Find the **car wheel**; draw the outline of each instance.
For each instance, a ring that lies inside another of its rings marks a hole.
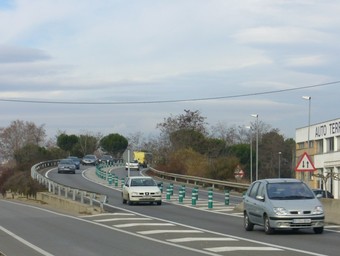
[[[122,199],[122,203],[125,204],[128,202],[123,198]]]
[[[264,229],[266,234],[270,234],[274,233],[274,229],[272,228],[271,228],[269,220],[269,218],[266,214],[264,217]]]
[[[313,228],[315,234],[319,234],[323,233],[324,227],[316,227],[318,228]]]
[[[162,203],[162,201],[157,201],[157,205],[161,205]]]
[[[253,231],[254,227],[254,225],[250,220],[248,215],[247,212],[244,212],[244,227],[246,231]]]

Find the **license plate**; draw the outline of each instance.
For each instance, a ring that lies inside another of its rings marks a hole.
[[[298,224],[300,224],[311,223],[311,219],[293,219],[293,223]]]

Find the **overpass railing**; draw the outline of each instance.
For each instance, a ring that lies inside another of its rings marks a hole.
[[[107,196],[88,191],[66,186],[53,181],[43,175],[38,171],[50,167],[57,167],[59,160],[52,160],[50,161],[41,162],[32,166],[31,171],[31,177],[36,180],[41,184],[45,186],[48,190],[50,192],[59,196],[63,196],[74,201],[80,201],[81,203],[85,203],[93,206],[94,202],[99,203],[101,208],[103,208],[103,204],[107,201]]]

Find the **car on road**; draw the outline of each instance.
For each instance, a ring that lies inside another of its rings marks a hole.
[[[94,167],[97,163],[97,161],[98,161],[96,156],[91,154],[87,155],[85,155],[82,159],[82,164],[85,165],[94,165]]]
[[[158,205],[162,205],[162,194],[160,189],[158,185],[155,180],[151,177],[141,176],[132,176],[127,178],[125,183],[122,189],[122,200],[123,204],[129,204],[146,202],[151,203],[155,203]]]
[[[312,191],[313,191],[315,195],[321,195],[321,197],[325,198],[329,198],[334,199],[334,195],[331,192],[323,190],[324,189],[312,189]]]
[[[126,162],[125,166],[125,170],[130,170],[128,169],[132,170],[136,170],[138,171],[140,167],[139,163],[136,159],[135,161],[128,163],[130,162]]]
[[[68,159],[71,159],[75,165],[76,167],[76,169],[80,169],[80,159],[78,157],[74,156],[69,156]]]
[[[252,183],[248,189],[244,197],[244,228],[248,231],[252,231],[255,225],[263,226],[265,233],[270,234],[276,230],[289,229],[294,230],[310,228],[314,230],[314,232],[318,234],[323,232],[325,215],[321,202],[317,199],[321,196],[316,196],[310,188],[303,181],[296,179],[268,179],[258,180]]]
[[[113,164],[114,162],[114,160],[112,156],[110,155],[103,155],[102,157],[98,159],[99,164],[100,163]]]
[[[58,166],[58,173],[71,173],[75,174],[76,172],[76,167],[74,163],[71,159],[63,159],[59,161]]]

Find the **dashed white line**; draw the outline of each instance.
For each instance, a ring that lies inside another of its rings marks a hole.
[[[123,224],[113,225],[114,227],[119,228],[133,227],[138,226],[175,226],[174,224],[170,223],[126,223],[128,224]]]
[[[163,230],[157,229],[159,230],[151,230],[141,231],[137,232],[137,233],[145,235],[159,234],[164,233],[203,233],[203,231],[197,230]]]
[[[209,251],[214,252],[223,252],[240,251],[282,251],[282,249],[273,247],[245,247],[229,246],[227,247],[219,247],[209,248],[205,248],[203,249]]]
[[[133,221],[138,220],[151,220],[151,218],[135,217],[136,218],[132,217],[130,218],[117,218],[103,219],[93,220],[96,222],[103,222],[118,221],[128,221],[135,220]]]
[[[185,242],[204,241],[238,241],[237,239],[222,237],[183,237],[185,238],[168,239],[167,240],[167,241],[172,242],[178,243]]]

